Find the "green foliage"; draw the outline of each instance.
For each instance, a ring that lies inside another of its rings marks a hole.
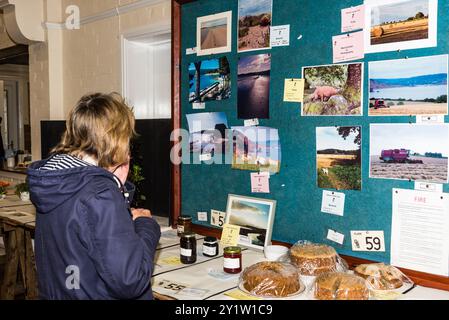
[[[396,104],[399,106],[405,105],[404,104],[404,102],[402,101],[400,101]]]
[[[6,187],[2,186],[0,186],[0,195],[6,195],[7,189],[6,191]]]
[[[318,169],[317,174],[318,172],[318,186],[321,188],[335,188],[330,180],[328,176],[323,173],[322,170]]]
[[[340,88],[344,86],[346,82],[347,78],[347,66],[341,65],[332,65],[330,66],[325,66],[306,68],[305,71],[305,78],[311,87],[321,86],[326,85],[335,87]]]
[[[18,196],[20,196],[20,193],[25,192],[29,192],[29,187],[27,183],[25,182],[23,183],[17,184],[15,187],[15,194]]]
[[[394,102],[390,101],[388,103],[387,101],[387,106],[393,106],[396,104]]]
[[[341,183],[345,185],[347,189],[356,190],[361,190],[361,167],[359,166],[335,166],[330,169],[330,172],[334,173],[335,175]]]
[[[135,164],[134,164],[129,172],[129,174],[128,179],[132,182],[137,186],[138,185],[143,181],[145,180],[144,176],[142,174],[142,169],[139,165]]]

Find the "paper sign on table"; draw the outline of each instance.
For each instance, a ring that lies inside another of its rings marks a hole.
[[[340,216],[344,216],[345,197],[344,193],[323,190],[321,210],[322,212],[336,215]]]
[[[184,284],[176,283],[172,281],[163,279],[157,282],[152,286],[157,287],[172,291],[178,292],[183,289],[188,287],[188,285]]]
[[[333,44],[333,62],[336,63],[354,60],[363,59],[364,57],[364,31],[347,34],[335,36],[332,38]]]
[[[258,173],[254,172],[255,173],[250,173],[251,181],[251,192],[256,193],[270,193],[269,185],[270,173],[268,172],[262,172]]]
[[[207,222],[208,220],[208,216],[207,212],[197,212],[198,217],[198,221],[200,221]]]
[[[348,32],[361,29],[364,29],[365,25],[365,8],[363,4],[358,6],[344,9],[341,10],[341,15],[342,23],[341,27],[342,33]]]
[[[252,119],[244,120],[244,126],[247,127],[254,126],[258,126],[259,124],[259,120],[256,118]]]
[[[290,25],[283,25],[281,26],[272,26],[270,32],[271,45],[272,47],[285,46],[289,46],[290,44]]]
[[[344,240],[344,234],[338,232],[330,229],[328,229],[327,238],[329,240],[337,243],[341,245],[343,244]]]
[[[226,212],[224,212],[216,210],[211,210],[211,225],[213,225],[219,227],[223,227],[226,215]]]
[[[284,101],[287,102],[297,102],[302,103],[303,101],[305,80],[303,79],[285,79],[284,92]]]
[[[206,107],[206,103],[204,102],[195,102],[192,104],[192,108],[195,109],[205,109]]]
[[[384,231],[351,231],[352,250],[355,251],[379,252],[385,252],[385,248]]]
[[[169,256],[171,257],[161,258],[163,259],[156,261],[159,263],[157,264],[164,265],[175,266],[182,265],[181,261],[180,260],[180,256]]]
[[[223,294],[237,300],[260,300],[262,299],[245,293],[242,291],[238,289],[234,289],[236,290],[229,291]]]
[[[391,264],[403,268],[445,276],[449,276],[449,195],[445,193],[441,193],[403,189],[393,189],[393,209],[391,235]]]
[[[224,224],[223,229],[220,242],[221,242],[222,246],[235,246],[237,245],[239,240],[240,226],[233,225],[229,224]]]
[[[206,295],[206,294],[210,291],[205,289],[189,288],[184,288],[179,291],[175,293],[178,295],[181,295],[195,297],[202,297]]]
[[[219,269],[214,269],[210,268],[209,270],[208,268],[208,275],[216,279],[223,280],[221,281],[226,281],[230,279],[238,278],[240,276],[237,274],[233,274],[225,273],[222,269],[218,270]]]

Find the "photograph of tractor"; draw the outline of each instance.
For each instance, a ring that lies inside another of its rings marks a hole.
[[[387,163],[406,163],[419,164],[423,164],[423,160],[415,160],[410,158],[411,154],[411,151],[406,149],[389,149],[387,150],[383,150],[381,151],[381,155],[379,159]]]

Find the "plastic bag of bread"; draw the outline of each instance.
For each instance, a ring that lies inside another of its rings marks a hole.
[[[337,253],[333,247],[323,244],[319,244],[306,241],[299,241],[291,247],[289,252],[290,262],[297,267],[300,274],[304,276],[316,276],[323,273],[332,272],[346,272],[348,269],[348,265]]]
[[[269,297],[278,298],[296,295],[304,291],[305,287],[300,278],[297,270],[293,265],[279,262],[268,261],[257,263],[246,268],[240,276],[239,288],[243,291],[255,296],[264,297]]]
[[[364,279],[356,275],[342,272],[331,272],[327,273],[323,273],[316,277],[314,288],[314,298],[321,300],[368,300],[370,296],[370,292]]]
[[[374,263],[372,264],[364,264],[357,266],[354,270],[355,274],[365,279],[373,297],[377,299],[396,299],[406,290],[410,288],[414,285],[413,281],[400,271],[400,270],[393,266],[382,263]]]

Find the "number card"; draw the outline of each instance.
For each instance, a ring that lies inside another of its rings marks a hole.
[[[226,212],[224,212],[216,210],[211,210],[211,225],[213,225],[219,227],[223,227],[226,216]]]
[[[224,224],[223,229],[221,237],[221,242],[222,246],[237,246],[239,239],[240,230],[240,226],[233,225],[229,224]]]
[[[385,248],[384,231],[351,231],[352,250],[355,251],[381,252],[385,252]]]
[[[301,103],[303,102],[304,94],[304,90],[305,80],[303,79],[285,79],[284,90],[284,102],[297,102]]]
[[[157,287],[159,287],[164,289],[176,292],[178,292],[188,287],[187,285],[183,284],[176,283],[172,281],[163,279],[165,280],[163,280],[158,281],[154,286]]]

